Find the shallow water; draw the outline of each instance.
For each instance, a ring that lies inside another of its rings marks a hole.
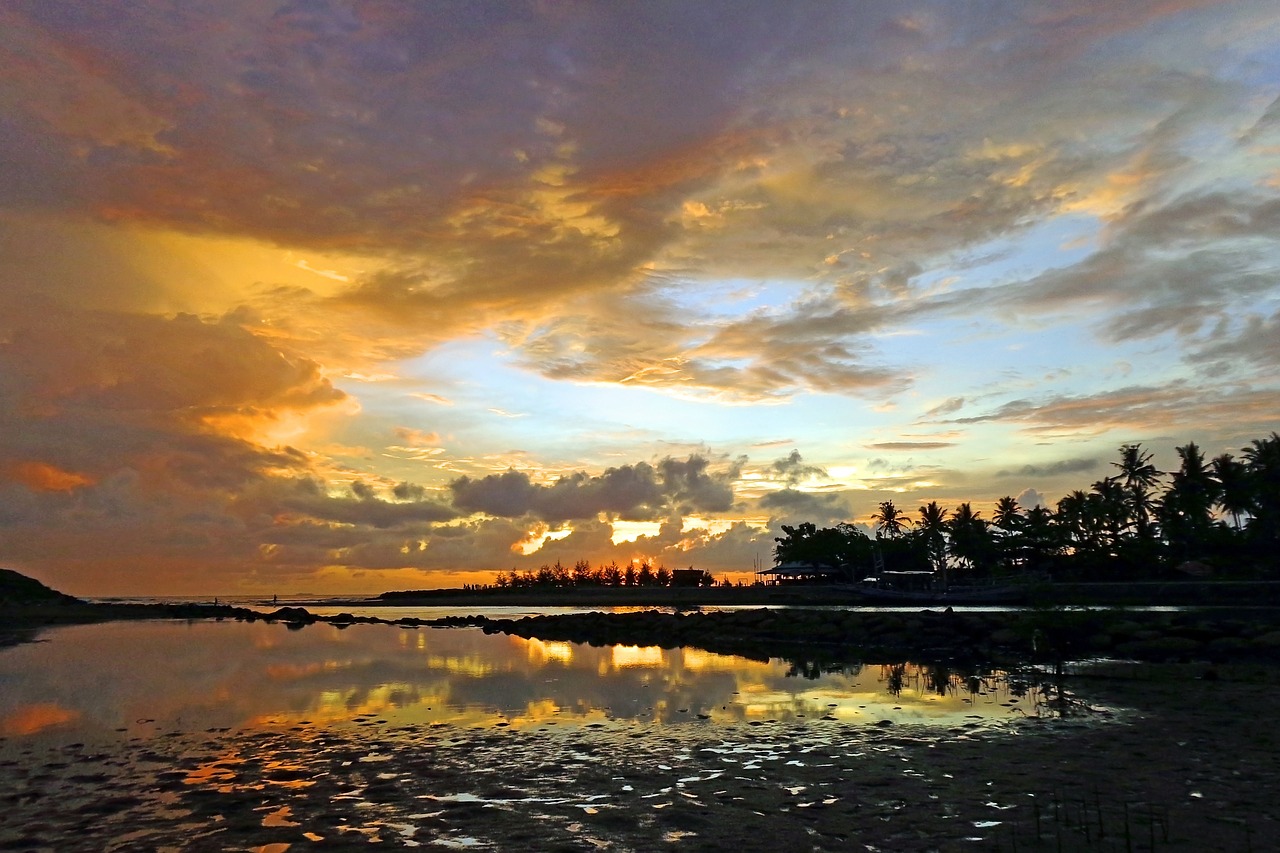
[[[779,660],[763,662],[687,649],[574,645],[457,629],[315,624],[295,631],[280,623],[200,622],[121,622],[47,630],[36,642],[0,649],[0,849],[185,849],[287,850],[324,843],[510,849],[573,841],[574,849],[643,849],[706,837],[778,810],[850,809],[840,820],[898,814],[898,800],[873,789],[854,804],[844,780],[864,775],[871,761],[892,784],[950,785],[950,781],[911,758],[938,737],[954,740],[1054,716],[1040,688],[997,673],[959,673],[908,663],[834,666]]]
[[[477,629],[405,628],[382,625],[312,625],[294,631],[281,624],[193,621],[112,623],[51,629],[36,642],[0,650],[0,735],[17,739],[42,736],[110,739],[176,729],[275,726],[305,720],[315,723],[358,724],[357,716],[379,716],[400,723],[530,727],[548,724],[626,723],[705,724],[825,717],[852,722],[932,722],[947,725],[973,718],[996,719],[1036,714],[1043,697],[1033,684],[1019,690],[998,674],[949,671],[907,663],[831,666],[774,660],[767,663],[692,649],[618,646],[599,647],[486,634]]]

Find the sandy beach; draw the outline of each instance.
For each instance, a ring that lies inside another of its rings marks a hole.
[[[1280,675],[1274,668],[1140,665],[1075,677],[1069,685],[1093,710],[1059,719],[1033,718],[936,728],[819,719],[673,727],[639,722],[513,727],[402,726],[366,715],[335,723],[230,730],[173,731],[108,743],[0,742],[0,850],[293,850],[431,846],[484,850],[1230,850],[1268,850],[1280,845],[1277,737],[1269,709]]]

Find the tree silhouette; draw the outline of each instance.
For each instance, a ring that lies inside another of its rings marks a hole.
[[[1236,459],[1228,452],[1213,458],[1211,465],[1212,472],[1219,485],[1217,505],[1222,511],[1231,517],[1233,529],[1239,530],[1241,526],[1241,516],[1251,512],[1254,504],[1248,468],[1242,461]]]
[[[1200,555],[1200,551],[1208,541],[1213,522],[1212,510],[1218,500],[1220,487],[1206,465],[1203,453],[1195,442],[1175,448],[1181,460],[1180,469],[1173,474],[1171,484],[1160,505],[1160,517],[1162,528],[1177,559],[1185,560]]]
[[[1155,510],[1153,491],[1160,482],[1161,473],[1151,462],[1152,454],[1143,450],[1140,444],[1125,444],[1120,447],[1121,461],[1112,464],[1120,469],[1120,482],[1123,488],[1124,500],[1136,534],[1141,541],[1155,538],[1155,530],[1152,521]]]
[[[897,539],[902,536],[911,522],[894,504],[892,499],[879,503],[878,511],[872,515],[871,519],[876,525],[877,536],[892,540]]]
[[[1032,568],[1038,568],[1050,562],[1061,554],[1062,548],[1059,528],[1053,514],[1047,507],[1035,506],[1027,513],[1019,541],[1024,564]]]
[[[1012,570],[1048,571],[1055,577],[1141,578],[1193,559],[1211,562],[1215,570],[1250,577],[1280,575],[1280,433],[1274,432],[1241,448],[1239,458],[1223,452],[1207,464],[1204,453],[1194,441],[1176,448],[1180,463],[1178,470],[1164,475],[1152,464],[1152,455],[1138,443],[1120,445],[1115,475],[1094,482],[1088,491],[1073,490],[1059,500],[1054,510],[1038,505],[1024,512],[1012,496],[998,498],[989,524],[967,501],[950,512],[933,500],[918,509],[917,525],[889,499],[880,503],[871,517],[876,529],[874,543],[861,528],[847,522],[821,529],[809,522],[781,528],[784,534],[776,539],[775,560],[841,568],[854,580],[880,559],[896,570],[937,570],[955,566],[985,569],[998,564]],[[495,587],[512,589],[593,585],[646,586],[670,584],[671,573],[644,560],[621,568],[614,562],[596,569],[580,560],[570,569],[558,562],[532,571],[497,573]]]
[[[1125,489],[1116,478],[1108,477],[1092,484],[1092,492],[1088,498],[1088,507],[1095,517],[1093,521],[1094,527],[1100,539],[1099,544],[1106,549],[1110,556],[1118,555],[1120,543],[1125,531],[1129,526],[1129,512]]]
[[[1264,555],[1269,553],[1274,561],[1276,550],[1280,545],[1280,435],[1273,431],[1268,438],[1254,441],[1241,451],[1248,476],[1250,492],[1252,496],[1250,512],[1252,516],[1248,526],[1251,538]]]
[[[1019,531],[1025,522],[1025,518],[1016,499],[1010,496],[1005,496],[997,500],[991,524],[1008,534],[1013,534]]]
[[[993,550],[987,523],[972,507],[969,502],[964,502],[957,507],[948,523],[951,534],[950,541],[950,553],[956,560],[970,568],[982,568],[989,565]]]
[[[948,531],[947,522],[947,510],[940,508],[936,501],[932,501],[918,509],[920,518],[915,532],[922,538],[930,560],[935,570],[946,569],[947,547],[946,535]]]

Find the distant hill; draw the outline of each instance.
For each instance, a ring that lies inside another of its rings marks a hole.
[[[36,580],[9,569],[0,569],[0,605],[81,604],[81,600],[54,590]]]

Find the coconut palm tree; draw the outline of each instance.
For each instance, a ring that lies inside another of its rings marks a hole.
[[[1053,513],[1047,508],[1038,505],[1028,510],[1021,534],[1022,550],[1028,564],[1034,569],[1061,552],[1060,536]]]
[[[1016,499],[1010,496],[1004,496],[997,500],[991,524],[1008,534],[1016,533],[1026,520]]]
[[[1219,485],[1219,492],[1217,502],[1218,507],[1232,519],[1232,527],[1238,531],[1241,526],[1241,516],[1251,511],[1253,503],[1249,480],[1249,472],[1245,463],[1236,459],[1228,452],[1213,458],[1211,465],[1211,470]]]
[[[1152,454],[1143,450],[1140,444],[1125,444],[1120,447],[1121,460],[1111,464],[1120,469],[1119,479],[1123,487],[1125,502],[1137,536],[1141,540],[1154,539],[1155,532],[1152,520],[1155,509],[1154,489],[1158,484],[1162,475],[1151,462]]]
[[[947,544],[946,539],[948,510],[939,507],[935,500],[918,509],[920,519],[916,529],[923,540],[931,562],[935,570],[945,570],[946,564]]]
[[[1275,566],[1276,554],[1280,547],[1280,434],[1273,432],[1268,438],[1256,440],[1241,451],[1248,475],[1252,517],[1247,524],[1249,534],[1259,552]]]
[[[995,542],[1003,565],[1011,566],[1019,564],[1022,558],[1023,538],[1023,529],[1026,523],[1026,518],[1015,498],[1006,495],[997,500],[991,524],[993,528],[1000,532]]]
[[[895,506],[891,499],[880,503],[877,512],[871,516],[871,520],[875,523],[877,536],[892,540],[900,538],[910,524],[910,519]]]
[[[1086,551],[1096,551],[1098,547],[1098,538],[1097,534],[1098,520],[1088,494],[1080,490],[1073,490],[1061,499],[1057,506],[1056,520],[1073,550],[1077,552]]]
[[[969,502],[958,505],[949,522],[951,534],[950,548],[952,556],[972,567],[984,564],[991,554],[991,544],[986,521],[980,517],[980,513],[973,511]]]
[[[1126,491],[1117,478],[1107,477],[1092,484],[1092,492],[1089,496],[1089,502],[1096,514],[1104,546],[1113,557],[1117,553],[1123,534],[1129,523],[1129,512]]]
[[[1206,544],[1213,525],[1212,511],[1218,499],[1220,487],[1205,462],[1203,453],[1195,442],[1176,448],[1181,461],[1180,469],[1173,474],[1171,484],[1160,505],[1160,522],[1170,545],[1181,560],[1189,559]]]

